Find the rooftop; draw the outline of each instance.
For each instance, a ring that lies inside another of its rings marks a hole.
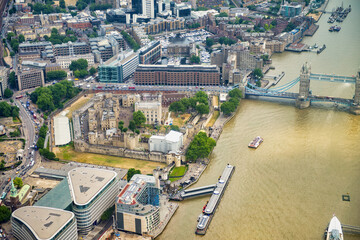
[[[30,206],[26,206],[15,210],[12,214],[12,216],[17,219],[24,223],[28,228],[32,230],[33,234],[35,235],[37,239],[51,239],[70,221],[74,218],[74,214],[71,212],[53,208],[41,207]]]
[[[81,168],[76,168],[69,171],[68,176],[69,183],[71,195],[73,200],[76,205],[84,205],[88,204],[91,200],[95,198],[100,191],[106,187],[117,175],[117,173],[113,171],[103,169],[95,168],[87,168],[79,167]]]
[[[38,201],[33,205],[36,206],[40,206],[61,209],[65,210],[66,209],[71,205],[72,201],[69,188],[68,182],[66,178],[65,178],[57,185]]]
[[[193,71],[200,72],[219,72],[219,70],[216,65],[154,65],[144,64],[140,64],[136,70],[137,71],[169,71],[188,72],[195,72]]]

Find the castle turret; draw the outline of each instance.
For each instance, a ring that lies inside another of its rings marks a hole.
[[[310,89],[310,80],[311,68],[310,66],[307,62],[302,66],[300,74],[300,78],[299,95],[297,99],[296,100],[296,107],[303,109],[309,107],[310,105],[309,93]]]

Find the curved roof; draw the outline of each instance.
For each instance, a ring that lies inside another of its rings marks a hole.
[[[92,201],[91,200],[95,198],[100,191],[106,187],[117,175],[117,173],[113,171],[103,169],[95,168],[89,168],[81,167],[79,168],[75,168],[68,172],[68,177],[71,195],[73,200],[76,205],[85,205]]]
[[[26,206],[16,210],[12,213],[12,217],[15,218],[25,224],[29,229],[34,234],[37,239],[41,240],[45,240],[52,239],[58,232],[62,230],[65,225],[73,219],[75,215],[71,212],[53,208],[32,206]]]

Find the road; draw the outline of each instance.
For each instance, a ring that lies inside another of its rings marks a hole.
[[[36,137],[35,124],[32,118],[27,110],[23,106],[19,100],[14,100],[15,104],[19,107],[20,111],[19,114],[22,121],[22,127],[25,141],[24,156],[23,161],[21,165],[16,169],[11,170],[7,171],[3,177],[4,181],[0,185],[1,190],[7,192],[11,189],[11,184],[6,180],[9,178],[21,177],[25,175],[31,168],[30,163],[32,158],[35,161],[38,157],[38,152],[33,150],[31,147],[34,143]]]

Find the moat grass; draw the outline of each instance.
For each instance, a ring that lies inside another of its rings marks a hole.
[[[206,127],[212,127],[216,121],[220,114],[220,112],[218,111],[214,111],[213,115],[212,116],[212,117],[208,123]]]
[[[83,96],[78,99],[75,103],[71,104],[71,106],[65,109],[65,111],[68,110],[68,113],[65,115],[69,118],[72,118],[72,113],[76,110],[77,110],[86,104],[93,96],[93,94],[89,94],[85,97]]]
[[[99,154],[76,152],[71,145],[66,145],[68,146],[61,147],[54,149],[57,157],[62,160],[78,162],[99,165],[113,167],[129,169],[130,168],[140,169],[143,174],[151,174],[155,168],[160,167],[164,167],[165,164],[157,162],[147,161],[120,157],[104,155]]]
[[[181,179],[181,177],[177,178],[172,178],[175,176],[183,176],[186,172],[188,168],[187,166],[181,166],[179,167],[174,167],[170,173],[169,175],[169,179],[171,182]]]

